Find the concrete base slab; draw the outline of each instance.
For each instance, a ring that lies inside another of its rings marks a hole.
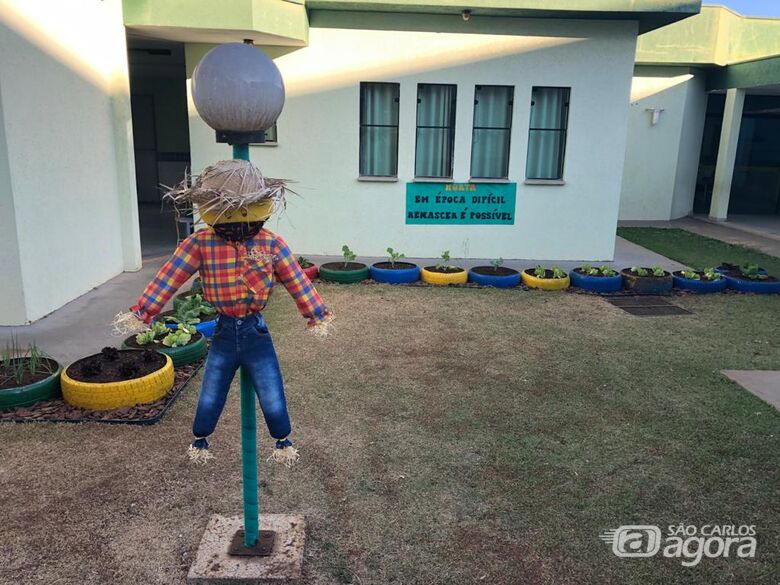
[[[226,517],[219,515],[213,515],[208,524],[187,578],[188,585],[262,585],[288,583],[294,582],[301,577],[305,537],[305,518],[301,515],[267,514],[260,516],[260,530],[270,530],[276,533],[272,555],[260,557],[228,555],[228,547],[236,531],[243,528],[243,516]]]
[[[742,370],[722,370],[721,373],[737,383],[744,388],[779,410],[780,410],[780,371]]]

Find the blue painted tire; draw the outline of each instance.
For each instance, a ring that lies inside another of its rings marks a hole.
[[[714,268],[715,271],[722,274],[727,274],[731,271],[729,269],[725,268],[721,265]],[[758,272],[759,274],[766,275],[767,273],[766,269],[759,267]]]
[[[520,272],[515,271],[515,274],[501,275],[488,275],[475,272],[473,269],[468,271],[468,281],[477,284],[485,286],[491,286],[497,288],[510,288],[518,286],[520,284],[521,278]]]
[[[420,277],[420,268],[416,265],[405,262],[397,262],[396,264],[405,266],[404,267],[391,269],[381,268],[375,264],[370,267],[370,274],[372,279],[377,282],[393,284],[413,283],[419,281]]]
[[[724,291],[727,286],[727,280],[725,277],[715,281],[689,279],[673,273],[673,284],[674,288],[695,292],[701,294],[706,294],[720,292]]]
[[[770,281],[750,280],[734,278],[730,276],[726,276],[727,286],[728,288],[742,292],[746,292],[758,294],[775,294],[780,293],[780,280]]]
[[[623,286],[623,279],[621,275],[617,274],[613,276],[603,276],[599,277],[582,274],[573,269],[570,273],[571,284],[576,287],[595,292],[605,293],[616,292],[621,290]]]

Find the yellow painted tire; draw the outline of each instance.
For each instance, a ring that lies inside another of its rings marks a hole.
[[[75,380],[67,375],[67,368],[62,372],[61,383],[63,398],[69,405],[90,410],[110,410],[147,403],[154,402],[164,397],[173,386],[174,382],[174,372],[173,363],[170,357],[166,355],[166,363],[161,369],[139,378],[118,382],[96,383],[88,383]]]
[[[564,278],[539,278],[523,270],[521,277],[523,284],[530,288],[534,288],[544,290],[562,290],[568,288],[570,285],[570,278],[568,275]]]
[[[421,269],[421,280],[429,284],[438,285],[461,284],[467,283],[468,279],[468,273],[465,269],[454,273],[442,273],[429,270],[430,267],[426,267]]]

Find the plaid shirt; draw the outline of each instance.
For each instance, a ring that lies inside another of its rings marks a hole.
[[[204,297],[219,313],[234,317],[242,317],[264,309],[274,284],[274,275],[283,284],[294,299],[301,314],[308,319],[308,325],[312,326],[329,314],[316,290],[281,237],[263,229],[255,236],[242,243],[229,242],[219,237],[210,227],[196,232],[183,241],[149,284],[131,310],[148,323],[158,314],[174,294],[190,277],[194,272],[200,270]]]

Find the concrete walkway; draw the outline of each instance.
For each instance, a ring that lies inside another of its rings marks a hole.
[[[762,370],[722,370],[721,373],[735,382],[751,393],[780,410],[780,371]]]
[[[760,220],[751,219],[759,216],[734,216],[736,219],[725,222],[717,222],[711,221],[703,216],[691,216],[669,221],[619,221],[619,227],[651,227],[667,229],[677,228],[682,229],[731,244],[740,245],[761,251],[772,256],[780,257],[780,217],[769,216]]]
[[[114,316],[134,304],[148,282],[152,279],[169,255],[149,255],[145,248],[142,270],[134,273],[124,273],[99,286],[43,318],[29,325],[14,327],[0,327],[0,348],[14,334],[22,346],[33,340],[48,354],[66,364],[96,352],[106,345],[118,345],[122,339],[112,336],[110,324]],[[615,260],[611,262],[592,262],[593,265],[607,264],[619,269],[636,265],[647,266],[659,265],[668,270],[678,270],[684,266],[621,238],[616,238]],[[556,265],[566,270],[579,266],[582,262],[562,262],[518,259],[505,261],[505,266],[521,269],[532,267],[540,263],[550,267]],[[489,265],[489,259],[454,259],[452,263],[468,268],[478,265]],[[341,257],[312,256],[308,258],[318,264],[341,260]],[[422,266],[435,264],[438,259],[424,258],[407,259]],[[387,259],[361,257],[357,260],[369,264]],[[187,290],[190,285],[186,283],[182,290]]]

